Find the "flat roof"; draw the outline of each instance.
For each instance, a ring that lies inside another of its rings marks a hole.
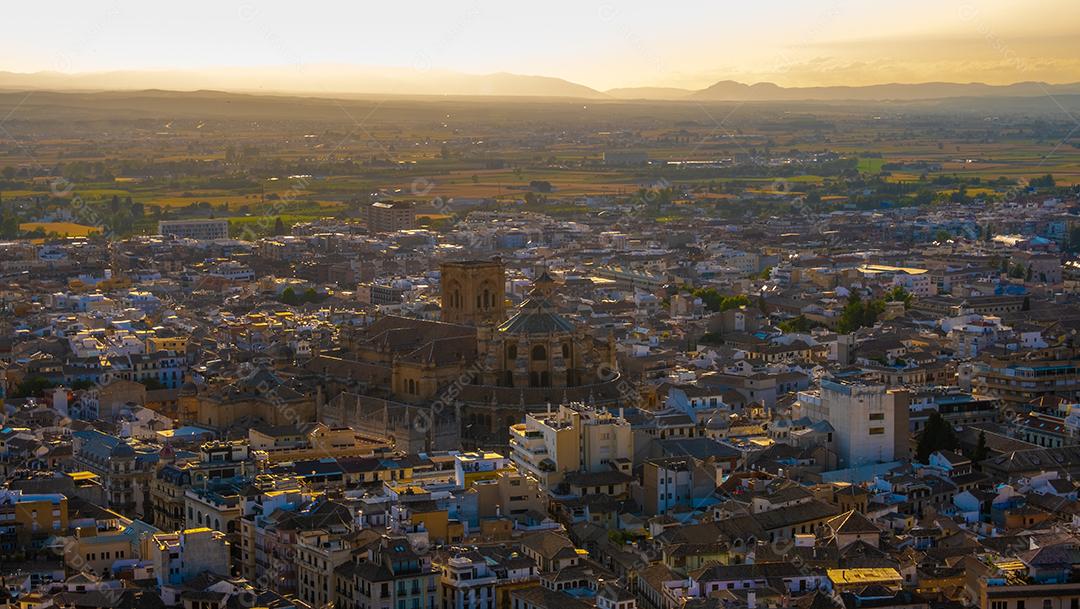
[[[911,275],[920,275],[930,272],[926,269],[923,269],[911,267],[901,267],[885,265],[863,265],[859,267],[860,271],[868,273],[903,273]]]
[[[887,581],[901,581],[902,577],[896,569],[892,568],[856,568],[852,569],[827,569],[828,578],[835,583],[848,584],[862,584]]]

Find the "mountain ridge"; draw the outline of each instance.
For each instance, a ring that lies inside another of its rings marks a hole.
[[[554,97],[603,100],[698,101],[909,101],[967,97],[1029,97],[1061,94],[1080,95],[1080,83],[1051,84],[1034,80],[1002,85],[945,82],[893,83],[799,87],[786,87],[769,82],[744,83],[733,80],[722,80],[702,89],[667,87],[619,87],[602,91],[558,77],[498,72],[487,74],[470,74],[441,70],[372,68],[319,65],[297,70],[278,68],[221,68],[203,71],[179,70],[135,70],[88,73],[35,72],[27,73],[0,71],[0,89],[11,90],[139,91],[155,89],[166,91],[190,91],[209,90],[241,93],[323,95],[390,95],[526,97]]]

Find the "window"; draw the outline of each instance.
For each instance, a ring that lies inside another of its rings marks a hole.
[[[546,350],[542,345],[537,345],[532,348],[531,355],[531,359],[534,361],[542,361],[547,359]]]
[[[869,420],[874,421],[880,421],[884,420],[886,414],[882,413],[870,413],[869,416]]]
[[[885,433],[885,429],[882,427],[875,427],[869,429],[869,435],[882,435]]]

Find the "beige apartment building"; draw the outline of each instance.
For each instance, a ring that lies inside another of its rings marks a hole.
[[[632,441],[631,426],[627,420],[604,409],[594,409],[579,403],[560,406],[556,412],[527,413],[525,423],[511,426],[510,431],[511,458],[522,472],[536,479],[546,491],[561,482],[565,474],[572,472],[594,472],[617,468],[624,462],[628,465],[632,457]]]

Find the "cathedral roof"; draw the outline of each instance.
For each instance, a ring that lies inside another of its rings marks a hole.
[[[518,307],[518,312],[498,327],[498,331],[513,334],[531,334],[564,333],[573,332],[574,328],[570,322],[556,312],[555,307],[547,300],[533,293],[533,297],[526,300]]]

